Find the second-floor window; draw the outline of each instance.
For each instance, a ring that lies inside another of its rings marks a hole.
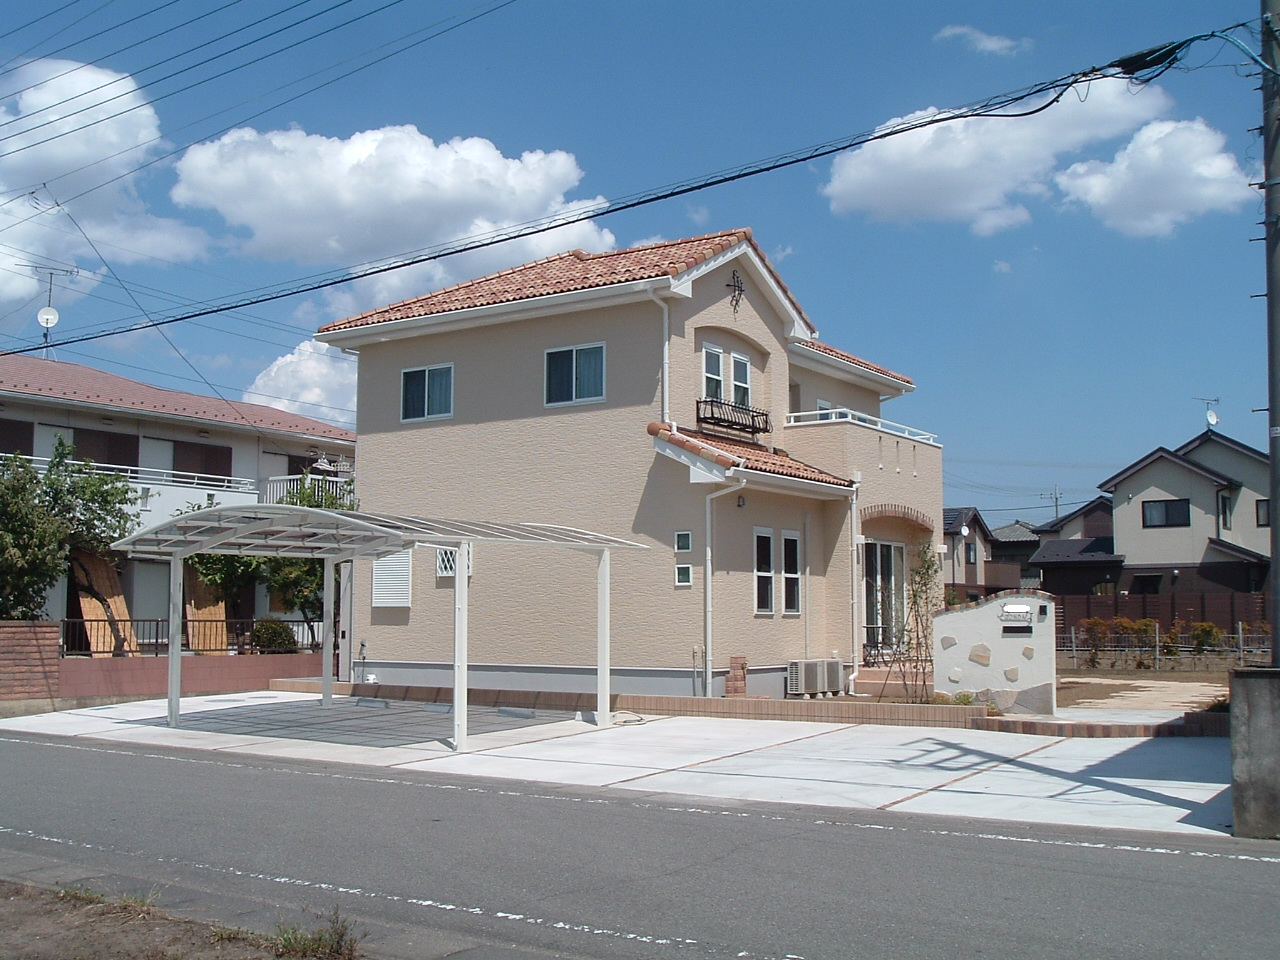
[[[968,565],[975,565],[977,562],[977,543],[965,542],[965,563]]]
[[[718,347],[708,345],[703,349],[704,365],[704,399],[728,400],[739,406],[750,406],[751,391],[750,384],[750,361],[746,356],[736,353],[726,354]],[[726,392],[726,378],[728,378],[730,390]]]
[[[545,402],[547,406],[554,405],[600,401],[605,397],[605,344],[589,344],[545,351]]]
[[[1232,523],[1232,499],[1230,494],[1226,492],[1219,492],[1218,497],[1218,512],[1220,528],[1225,531],[1230,531]]]
[[[1143,524],[1144,528],[1173,527],[1190,527],[1190,499],[1172,499],[1170,500],[1154,500],[1142,502]]]
[[[1259,527],[1270,527],[1269,510],[1269,498],[1256,499],[1255,507],[1256,525]]]
[[[453,417],[453,363],[402,371],[402,421]]]

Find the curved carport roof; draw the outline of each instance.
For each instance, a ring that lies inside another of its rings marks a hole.
[[[113,548],[133,558],[163,561],[170,563],[169,637],[182,636],[182,559],[200,553],[319,559],[325,563],[322,639],[322,704],[331,704],[333,673],[333,567],[338,563],[360,557],[378,558],[421,546],[455,548],[469,553],[480,543],[569,548],[597,554],[597,722],[610,722],[609,559],[612,549],[648,549],[630,541],[559,525],[420,518],[275,504],[252,504],[212,507],[173,517],[112,544]],[[454,748],[465,749],[467,714],[467,576],[455,579]],[[170,655],[168,678],[168,719],[171,727],[180,726],[181,655]],[[469,569],[460,554],[457,569]]]

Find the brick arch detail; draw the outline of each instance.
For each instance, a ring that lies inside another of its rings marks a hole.
[[[870,505],[859,509],[859,518],[861,522],[887,517],[902,519],[921,527],[926,530],[932,532],[935,526],[933,519],[927,514],[917,509],[900,504],[889,503]]]

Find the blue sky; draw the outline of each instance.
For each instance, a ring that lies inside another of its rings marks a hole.
[[[622,196],[862,131],[931,108],[953,107],[1258,17],[1256,0],[969,3],[559,2],[555,0],[222,0],[9,1],[0,50],[0,349],[35,343],[47,290],[28,263],[80,271],[55,277],[56,339],[159,317],[502,226]],[[1240,51],[1214,40],[1195,46],[1181,66],[1141,89],[1106,80],[1032,118],[962,122],[472,254],[218,317],[61,348],[56,356],[172,388],[250,398],[341,422],[354,419],[354,363],[309,342],[318,323],[572,246],[600,250],[748,225],[828,342],[914,378],[918,391],[885,406],[885,417],[938,434],[945,447],[947,505],[979,505],[991,523],[1050,519],[1055,486],[1065,509],[1095,495],[1095,484],[1156,446],[1176,446],[1204,428],[1205,397],[1216,398],[1222,432],[1265,449],[1265,328],[1260,220],[1257,80]],[[415,47],[300,97],[305,89],[420,37]],[[229,49],[311,15],[315,18],[223,57]]]

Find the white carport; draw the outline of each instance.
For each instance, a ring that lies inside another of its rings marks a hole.
[[[333,664],[334,571],[337,564],[358,557],[378,558],[416,547],[457,549],[457,570],[471,569],[467,561],[479,543],[571,548],[597,556],[597,724],[610,724],[610,629],[609,606],[610,550],[648,548],[629,541],[557,525],[526,523],[507,524],[478,521],[413,518],[275,504],[259,504],[210,508],[180,515],[114,543],[111,547],[134,558],[169,562],[169,588],[168,724],[176,728],[180,722],[183,559],[201,553],[316,559],[324,561],[324,593],[322,635],[322,705],[332,704]],[[454,750],[464,750],[467,736],[468,639],[468,576],[454,577]]]

